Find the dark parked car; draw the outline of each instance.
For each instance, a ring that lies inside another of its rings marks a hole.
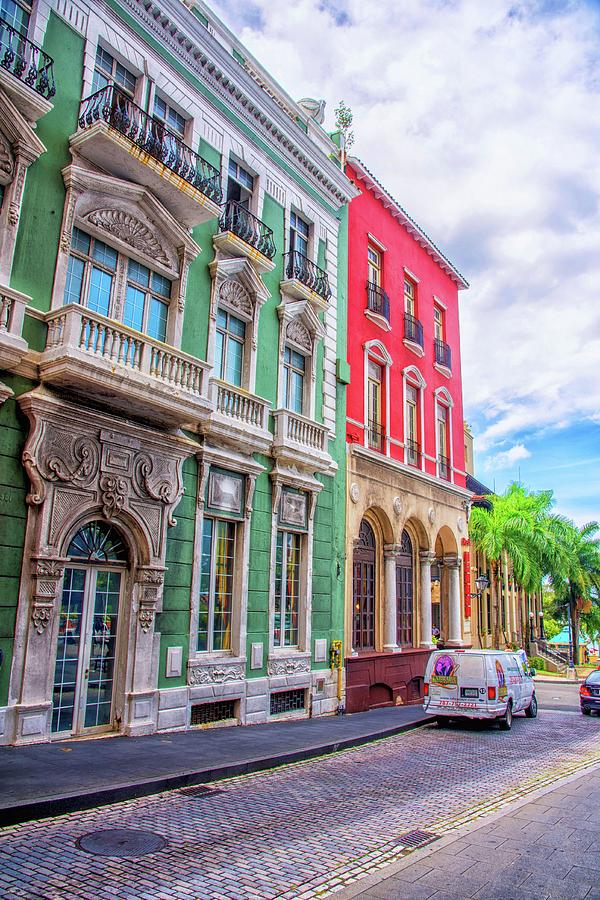
[[[581,710],[584,715],[590,715],[593,710],[600,713],[600,668],[591,673],[580,687],[580,702]]]

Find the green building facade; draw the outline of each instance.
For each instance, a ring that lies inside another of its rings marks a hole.
[[[108,731],[141,734],[225,721],[248,723],[331,713],[338,707],[337,674],[330,667],[332,641],[342,640],[344,626],[346,211],[354,190],[336,163],[336,148],[319,123],[319,104],[293,102],[203,3],[41,0],[31,6],[8,0],[0,51],[10,65],[0,70],[0,644],[0,743],[20,743]]]

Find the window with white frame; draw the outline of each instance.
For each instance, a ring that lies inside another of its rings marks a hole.
[[[133,99],[135,92],[137,78],[128,68],[119,62],[106,50],[98,45],[92,82],[92,95],[109,85],[113,84]]]
[[[239,567],[237,557],[243,519],[246,487],[245,475],[212,467],[207,479],[204,499],[205,508],[202,522],[196,652],[231,651],[235,643],[233,633],[236,612],[234,606]]]
[[[418,387],[407,381],[405,393],[405,424],[406,462],[410,465],[416,467],[420,467],[421,455],[421,451],[419,439],[419,408],[420,392]]]
[[[278,514],[278,525],[275,537],[274,604],[273,627],[273,645],[275,649],[297,647],[301,642],[300,623],[305,602],[306,582],[305,564],[308,502],[307,493],[283,487]]]
[[[368,280],[370,284],[380,287],[382,282],[381,274],[382,270],[382,261],[380,251],[369,243],[368,248]]]
[[[284,351],[283,376],[283,407],[291,411],[303,415],[305,408],[306,356],[289,346],[285,346]]]
[[[31,4],[20,2],[15,2],[15,0],[0,0],[0,18],[4,19],[12,28],[24,35],[27,35],[31,11]]]
[[[381,364],[369,358],[368,363],[367,397],[368,401],[368,409],[367,411],[368,419],[369,448],[382,451],[384,430],[382,412],[383,374],[383,368]]]
[[[405,313],[416,319],[416,286],[412,280],[405,276],[404,283],[404,293]]]
[[[437,450],[437,469],[439,477],[449,481],[451,477],[451,436],[450,432],[451,426],[451,413],[450,408],[451,400],[443,393],[436,395],[436,428]]]
[[[168,127],[172,131],[181,137],[185,136],[186,118],[171,106],[159,93],[155,93],[153,109],[153,116]]]
[[[246,337],[246,322],[234,315],[226,309],[218,308],[215,341],[215,376],[219,379],[238,387],[242,386],[244,374],[244,357]]]
[[[444,315],[443,311],[439,306],[435,305],[434,308],[434,338],[438,341],[444,341]]]
[[[292,210],[290,214],[289,245],[290,251],[298,253],[305,257],[308,257],[310,226],[303,218]]]
[[[249,210],[254,190],[254,176],[241,165],[230,157],[228,168],[227,193],[227,200],[235,201]]]
[[[63,304],[76,303],[109,318],[116,318],[116,310],[122,310],[121,318],[124,324],[157,340],[166,341],[172,283],[169,279],[119,252],[109,245],[74,226],[68,262]],[[123,296],[119,296],[119,284],[116,275],[119,259],[126,259],[127,277],[122,287]]]

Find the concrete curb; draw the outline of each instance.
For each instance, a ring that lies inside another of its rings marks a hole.
[[[376,741],[431,724],[431,717],[424,715],[421,719],[373,732],[323,744],[317,744],[272,756],[250,758],[219,767],[212,767],[128,783],[116,784],[109,788],[99,788],[86,793],[77,792],[47,797],[33,802],[27,802],[11,806],[0,807],[0,827],[8,826],[85,810],[191,786],[203,784],[241,775],[267,770],[288,764],[316,758]]]
[[[422,861],[434,853],[451,845],[468,835],[501,819],[522,807],[571,782],[579,779],[600,768],[600,763],[561,777],[549,785],[544,786],[504,806],[499,810],[484,816],[480,816],[473,821],[461,826],[427,846],[412,852],[401,860],[390,864],[358,880],[342,890],[330,895],[335,896],[336,900],[349,900],[362,894],[416,863]]]

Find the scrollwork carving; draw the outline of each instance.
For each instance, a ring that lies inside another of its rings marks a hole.
[[[114,514],[122,510],[125,504],[127,493],[127,483],[125,479],[112,475],[103,475],[100,479],[99,483],[103,512],[107,519],[111,519]]]
[[[220,300],[230,307],[242,313],[252,320],[253,314],[253,303],[246,289],[237,281],[227,279],[221,285],[219,291],[219,296]]]
[[[192,666],[188,671],[188,684],[193,685],[218,684],[222,684],[234,681],[242,681],[245,675],[243,666],[239,665],[222,665],[216,664],[205,666]]]
[[[170,268],[171,264],[165,251],[150,229],[132,214],[122,210],[106,208],[92,211],[86,217],[88,222],[112,235],[147,256]]]
[[[310,672],[310,660],[304,656],[300,658],[278,659],[270,659],[268,665],[268,674],[272,676],[282,676],[300,674],[304,674]]]
[[[299,318],[295,318],[288,323],[286,330],[286,338],[306,350],[311,351],[312,347],[312,338],[308,329]]]
[[[0,175],[4,176],[3,180],[12,178],[14,169],[14,159],[10,144],[2,133],[0,133]]]

